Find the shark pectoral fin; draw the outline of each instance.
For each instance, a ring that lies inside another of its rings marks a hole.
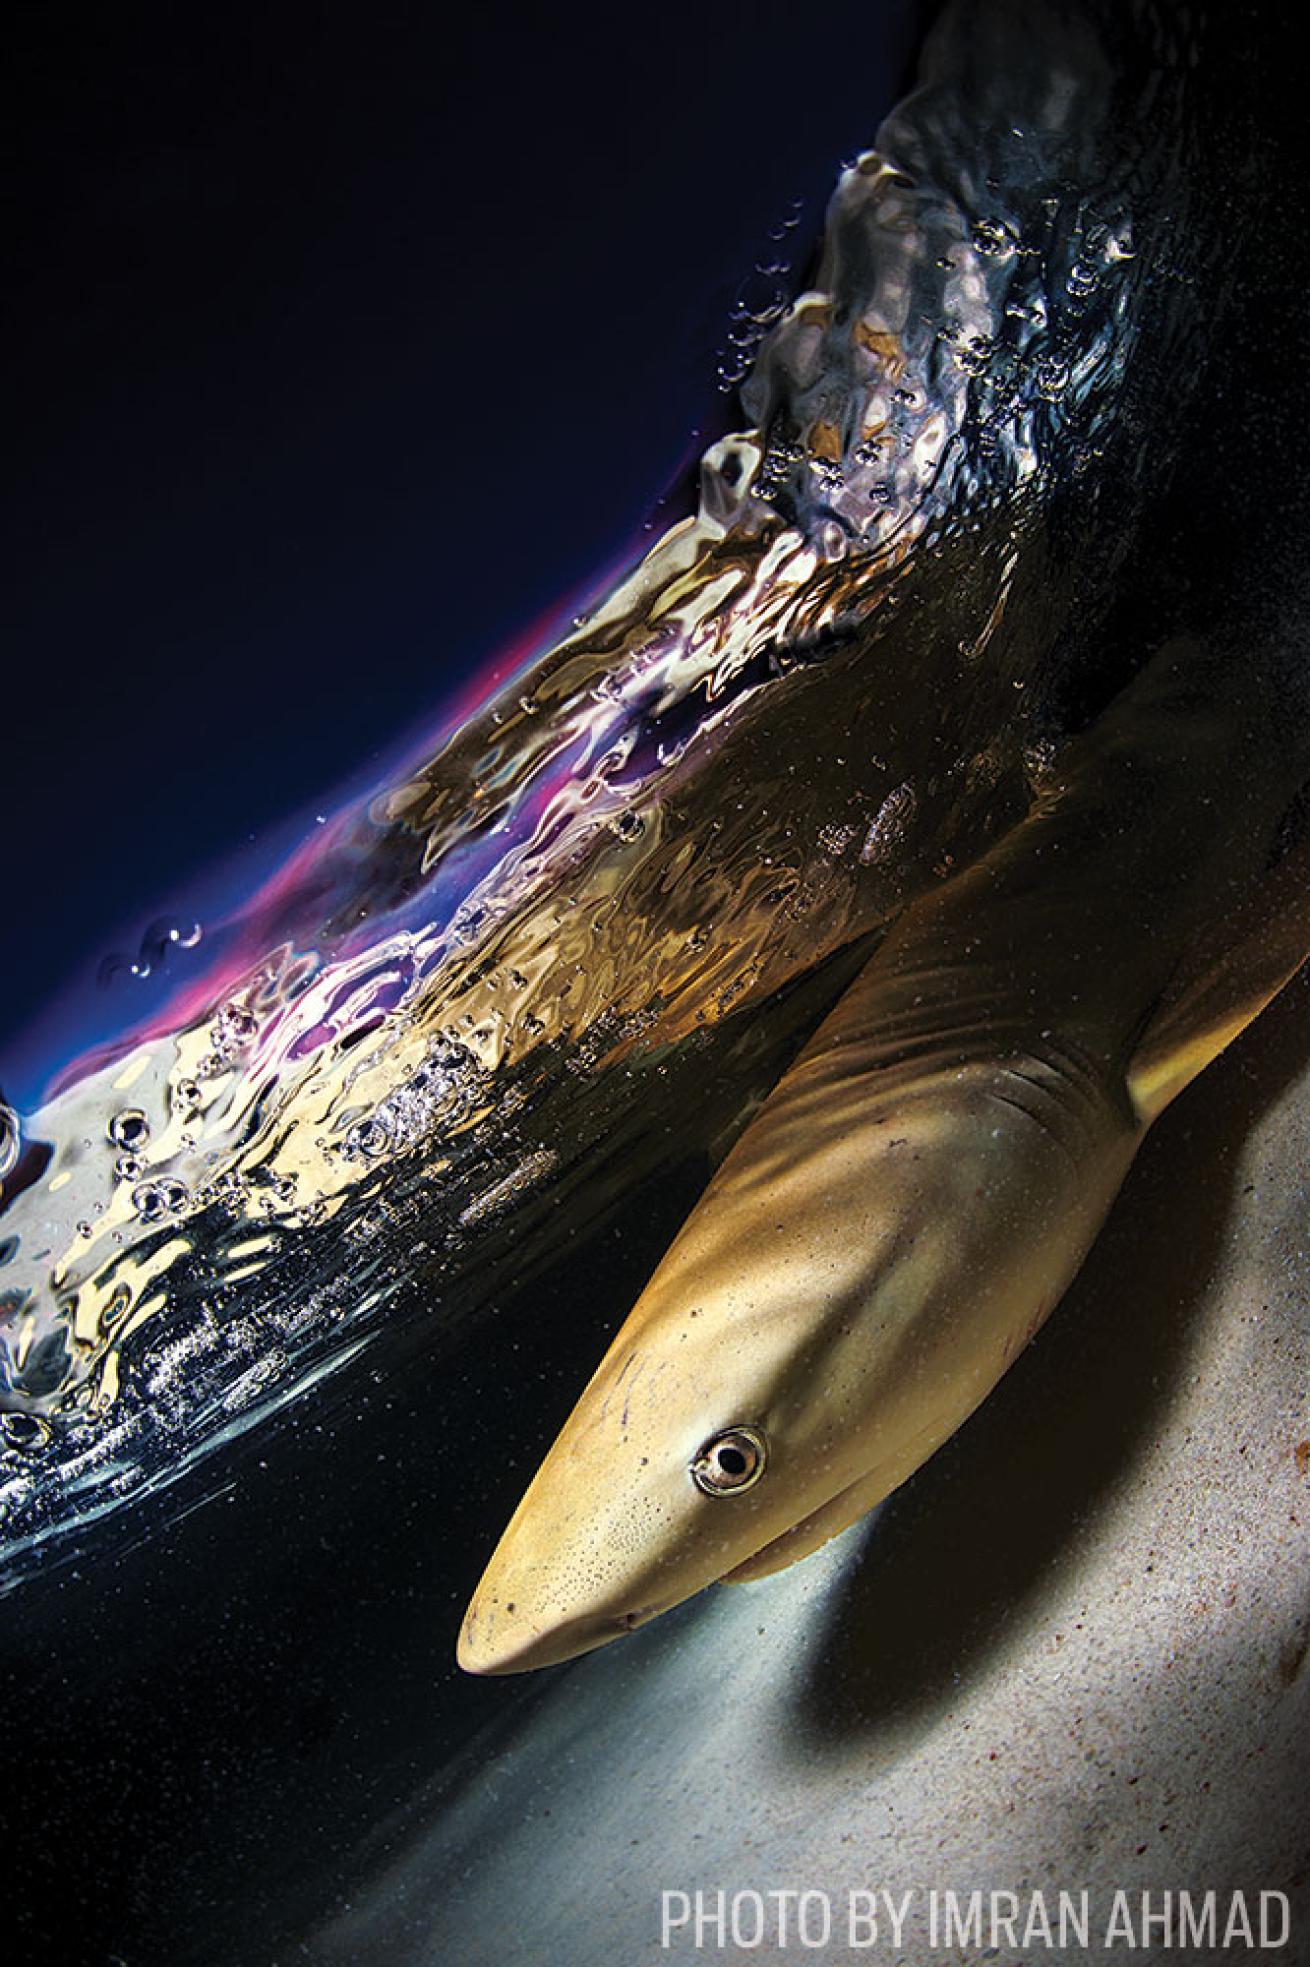
[[[1302,966],[1310,952],[1310,843],[1308,839],[1287,855],[1215,935],[1204,939],[1178,969],[1133,1052],[1127,1075],[1129,1093],[1142,1125],[1147,1125],[1252,1021]]]

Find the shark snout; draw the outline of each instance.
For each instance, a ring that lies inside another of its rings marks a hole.
[[[485,1577],[468,1608],[457,1643],[457,1662],[464,1671],[483,1676],[509,1675],[572,1660],[634,1630],[656,1616],[662,1607],[652,1603],[617,1611],[582,1611],[566,1617],[545,1606],[534,1607],[515,1596],[512,1582],[499,1580],[491,1570]]]

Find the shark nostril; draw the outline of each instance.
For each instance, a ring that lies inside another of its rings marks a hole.
[[[695,1485],[708,1495],[717,1496],[743,1493],[757,1482],[764,1471],[767,1455],[765,1435],[758,1428],[742,1424],[724,1430],[710,1439],[699,1451],[693,1460],[690,1471]]]

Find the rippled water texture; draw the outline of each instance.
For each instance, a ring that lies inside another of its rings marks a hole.
[[[246,909],[236,952],[159,1027],[72,1068],[40,1111],[0,1115],[0,1351],[4,1578],[16,1582],[49,1542],[190,1468],[208,1447],[301,1394],[383,1332],[404,1328],[427,1350],[646,1174],[728,1136],[838,987],[848,951],[1058,782],[1061,742],[1113,680],[1090,652],[1138,513],[1170,465],[1170,429],[1224,290],[1200,208],[1217,180],[1186,34],[1124,9],[1047,12],[963,9],[929,52],[923,83],[838,181],[813,288],[754,324],[759,355],[741,393],[744,428],[705,455],[698,503],[563,641],[539,656],[406,779],[332,820]]]

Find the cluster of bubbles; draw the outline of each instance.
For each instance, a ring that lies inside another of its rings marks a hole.
[[[768,250],[754,262],[750,272],[739,282],[729,309],[729,327],[724,344],[715,352],[715,372],[718,389],[725,395],[733,393],[750,372],[762,341],[787,310],[794,281],[796,236],[804,214],[805,200],[797,197],[788,204],[780,220],[767,232]]]
[[[342,1150],[348,1158],[372,1160],[416,1146],[433,1135],[440,1120],[448,1126],[464,1120],[485,1078],[473,1052],[457,1040],[443,1035],[430,1047],[424,1062],[369,1113],[351,1123],[345,1137]]]

